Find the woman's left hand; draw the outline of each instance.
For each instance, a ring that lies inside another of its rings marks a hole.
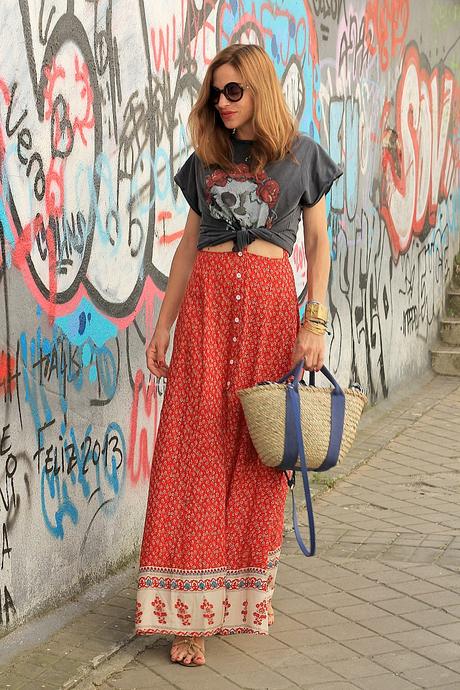
[[[326,347],[324,335],[319,335],[312,333],[301,327],[298,333],[293,352],[291,366],[292,368],[302,359],[304,359],[304,369],[311,371],[319,371],[324,364],[324,360]]]

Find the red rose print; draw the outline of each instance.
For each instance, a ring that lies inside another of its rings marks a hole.
[[[258,196],[266,203],[271,207],[277,202],[279,195],[280,191],[279,184],[275,180],[271,179],[267,179],[258,189]]]
[[[249,180],[254,180],[253,174],[246,163],[241,163],[233,166],[231,174],[231,178],[237,181],[242,182]]]
[[[228,174],[224,171],[220,169],[216,169],[207,179],[207,184],[208,188],[215,186],[226,186],[228,179]]]

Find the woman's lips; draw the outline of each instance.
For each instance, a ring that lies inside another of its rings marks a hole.
[[[224,119],[228,119],[234,116],[237,113],[232,111],[233,112],[223,112],[221,113],[221,117]]]

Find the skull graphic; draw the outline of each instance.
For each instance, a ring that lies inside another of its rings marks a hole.
[[[236,165],[233,173],[227,173],[219,168],[206,178],[207,201],[209,205],[210,214],[217,219],[222,220],[231,225],[236,225],[242,228],[247,229],[258,227],[271,227],[275,216],[274,209],[279,196],[279,187],[277,182],[267,177],[264,172],[254,175],[245,164]]]
[[[269,208],[267,204],[261,200],[257,194],[257,183],[250,181],[237,181],[230,178],[224,187],[215,186],[210,189],[211,197],[210,212],[212,216],[218,219],[222,219],[229,223],[236,220],[238,225],[248,229],[252,227],[264,226],[267,220],[269,213]]]

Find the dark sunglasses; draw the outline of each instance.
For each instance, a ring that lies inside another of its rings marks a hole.
[[[236,102],[240,100],[243,96],[245,88],[248,88],[242,85],[235,82],[230,82],[225,85],[223,89],[220,89],[214,86],[211,86],[210,91],[210,101],[213,105],[217,105],[219,101],[221,93],[223,93],[226,99],[231,102]]]

